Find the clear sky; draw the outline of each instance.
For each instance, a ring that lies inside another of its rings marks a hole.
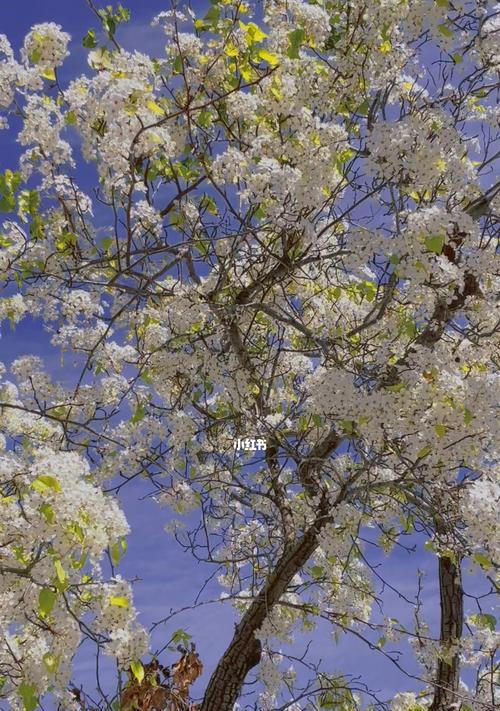
[[[169,614],[171,608],[183,607],[192,603],[204,581],[210,576],[213,570],[192,560],[188,554],[184,554],[164,530],[169,514],[149,499],[144,498],[148,491],[144,484],[134,482],[119,494],[133,531],[129,537],[127,554],[118,571],[125,577],[136,579],[135,596],[141,622],[147,626]],[[34,23],[55,21],[73,36],[72,56],[66,63],[62,78],[87,70],[81,39],[90,27],[98,28],[95,19],[84,0],[3,0],[1,9],[0,32],[7,35],[17,51],[25,34]],[[401,675],[390,662],[368,650],[361,642],[349,637],[336,647],[327,630],[319,630],[316,636],[314,646],[316,656],[323,658],[328,669],[354,675],[363,674],[366,683],[379,690],[382,697],[390,697],[398,690],[407,690],[415,686],[412,680]],[[203,687],[220,654],[228,643],[232,633],[234,618],[230,606],[209,605],[180,615],[155,631],[153,644],[161,648],[177,628],[184,627],[196,643],[206,670],[198,688]],[[118,33],[119,39],[127,49],[135,48],[155,56],[161,54],[165,40],[160,31],[149,26],[150,18],[169,6],[161,0],[126,0],[122,3],[132,11],[132,23]],[[64,377],[66,372],[60,368],[59,356],[52,350],[39,324],[27,319],[13,333],[4,323],[0,343],[0,359],[7,364],[16,356],[33,353],[47,357],[52,366],[48,369]],[[413,597],[416,587],[418,566],[435,572],[436,559],[429,553],[418,559],[399,548],[384,565],[385,575],[405,594]],[[84,646],[77,658],[76,677],[88,689],[95,685],[93,657]],[[0,171],[16,166],[18,148],[9,132],[0,132]],[[430,575],[425,587],[425,610],[428,621],[436,628],[439,598],[434,575]],[[396,594],[388,592],[390,614],[402,620],[411,628],[411,607]],[[216,597],[221,593],[215,584],[208,584],[202,599]],[[194,2],[193,7],[200,10],[209,3]],[[407,667],[415,674],[417,668],[410,662]],[[170,663],[175,659],[166,655],[163,662]]]

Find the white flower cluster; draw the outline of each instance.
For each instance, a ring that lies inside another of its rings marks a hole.
[[[479,51],[480,55],[485,67],[489,73],[494,74],[500,69],[500,44],[498,40],[498,36],[500,31],[500,4],[498,3],[492,7],[492,13],[482,24],[481,33],[478,39]]]
[[[130,585],[119,576],[101,587],[96,619],[94,625],[96,630],[108,633],[110,637],[110,641],[106,643],[105,648],[106,653],[116,658],[121,668],[127,668],[131,662],[137,661],[147,652],[149,641],[146,630],[136,622],[136,611],[132,603],[132,593]]]
[[[67,297],[61,306],[61,311],[65,319],[74,322],[80,317],[87,319],[91,319],[96,316],[102,316],[103,312],[103,308],[98,304],[93,296],[88,292],[81,289],[75,289],[69,293]]]
[[[61,137],[61,133],[65,126],[65,121],[60,108],[55,101],[51,100],[46,101],[42,96],[30,96],[27,101],[26,108],[26,118],[18,139],[21,144],[29,147],[21,160],[25,178],[29,177],[35,166],[44,176],[53,173],[54,167],[66,164],[73,165],[72,149],[69,143]]]
[[[182,514],[187,513],[195,509],[199,504],[198,498],[193,488],[186,481],[178,481],[173,484],[172,487],[163,489],[155,498],[162,505],[170,507],[176,512]]]
[[[69,34],[62,31],[61,26],[54,23],[42,23],[34,26],[25,38],[22,52],[25,61],[37,65],[43,70],[52,69],[61,65],[69,53],[67,48],[71,38]]]
[[[29,311],[24,298],[22,294],[15,294],[15,296],[0,298],[0,324],[4,319],[8,319],[12,325],[17,324],[26,314]]]
[[[327,194],[339,181],[340,177],[335,164],[335,156],[347,147],[347,136],[345,129],[335,122],[320,121],[307,106],[293,107],[286,130],[293,133],[294,140],[283,143],[273,131],[262,128],[257,137],[252,137],[251,148],[244,153],[232,146],[216,157],[212,169],[217,179],[229,183],[237,183],[241,185],[239,192],[242,202],[252,204],[265,202],[268,215],[273,217],[277,225],[287,228],[305,210],[321,204]],[[296,77],[283,75],[280,80],[284,102],[301,103],[296,91],[290,90],[286,83],[288,78],[296,83]],[[288,111],[281,101],[278,107],[270,102],[269,109],[273,115]],[[236,117],[240,109],[236,101]]]
[[[13,100],[15,92],[15,85],[18,75],[18,68],[15,62],[13,52],[10,43],[5,35],[0,35],[0,108],[6,108],[10,106]],[[3,116],[2,121],[7,121]]]
[[[467,537],[472,549],[482,550],[486,549],[496,556],[500,548],[500,528],[498,524],[498,512],[500,505],[500,494],[498,486],[498,481],[495,477],[494,467],[489,476],[483,476],[479,480],[472,482],[464,489],[461,499],[461,512],[467,527]]]
[[[285,2],[281,0],[278,2],[266,2],[264,9],[265,13],[264,17],[265,21],[272,29],[271,46],[286,48],[287,33],[295,27],[306,27],[311,46],[320,47],[328,35],[330,17],[327,11],[321,7],[321,3],[312,5],[302,0],[289,0]]]
[[[132,217],[135,222],[135,231],[140,232],[144,231],[149,232],[156,236],[160,236],[162,232],[163,219],[157,210],[150,205],[144,200],[140,200],[134,204],[132,211]]]
[[[178,122],[159,123],[159,113],[163,115],[154,93],[158,82],[151,59],[141,52],[130,53],[123,50],[106,57],[105,65],[93,79],[81,78],[71,83],[66,93],[70,108],[77,117],[77,125],[84,141],[83,146],[85,158],[97,160],[105,189],[127,189],[131,157],[138,159],[155,156],[174,159],[176,153],[183,151],[185,131]],[[145,190],[138,181],[135,186],[136,190]],[[109,169],[113,174],[110,179]],[[151,127],[145,131],[144,126]]]
[[[259,677],[266,690],[259,697],[259,707],[264,711],[270,711],[275,708],[276,696],[284,680],[285,676],[284,671],[280,669],[282,658],[281,654],[274,653],[264,650],[259,666]]]
[[[5,488],[2,494],[2,524],[0,528],[0,639],[0,668],[8,668],[13,650],[16,655],[18,671],[24,683],[32,686],[37,694],[42,695],[50,688],[59,698],[63,698],[71,673],[71,660],[81,640],[77,618],[87,610],[83,600],[92,598],[101,574],[99,562],[107,549],[129,532],[129,527],[117,502],[92,484],[88,463],[78,453],[57,451],[47,446],[17,454],[4,450],[0,455],[0,477]],[[12,436],[18,436],[17,422],[2,412],[0,426]],[[124,659],[125,641],[111,651]],[[16,692],[10,681],[3,691],[10,697]],[[145,648],[144,633],[143,642],[132,650],[142,653]],[[130,603],[128,620],[135,616]],[[112,619],[122,627],[122,620]],[[5,402],[5,386],[1,398]]]
[[[369,154],[366,164],[368,170],[389,180],[396,181],[414,191],[430,191],[442,180],[455,190],[460,188],[465,189],[476,176],[471,163],[468,159],[463,159],[465,152],[460,137],[448,118],[441,112],[434,110],[423,115],[411,114],[396,122],[377,122],[368,137],[366,143]]]
[[[416,694],[412,692],[404,692],[400,693],[397,693],[393,700],[391,704],[391,711],[412,711],[415,709],[425,708],[417,698]]]

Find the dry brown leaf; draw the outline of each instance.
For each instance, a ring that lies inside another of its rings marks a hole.
[[[203,672],[203,666],[194,648],[189,652],[185,651],[178,662],[172,666],[172,678],[170,682],[170,669],[161,666],[157,660],[144,665],[144,679],[139,683],[129,670],[129,682],[121,697],[120,711],[198,711],[200,707],[196,704],[189,704],[189,688]],[[162,674],[165,678],[162,682]]]
[[[183,698],[187,699],[189,692],[189,688],[203,672],[203,666],[197,653],[193,650],[184,654],[179,661],[172,668],[174,684]]]

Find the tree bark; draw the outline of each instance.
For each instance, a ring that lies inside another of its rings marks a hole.
[[[255,632],[259,629],[272,607],[277,603],[296,573],[302,568],[313,553],[317,546],[318,535],[326,523],[331,520],[331,516],[323,515],[292,545],[285,550],[266,584],[246,612],[237,626],[232,640],[222,657],[210,680],[199,711],[233,711],[234,704],[238,699],[245,679],[249,671],[259,663],[261,655],[261,643],[255,636]]]
[[[330,501],[327,491],[322,492],[322,484],[317,472],[321,465],[340,443],[341,439],[333,427],[311,450],[298,466],[298,475],[304,489],[310,496],[321,495],[315,522],[305,532],[302,536],[284,547],[284,551],[263,588],[248,609],[235,629],[232,641],[221,658],[209,682],[199,711],[232,711],[248,672],[260,662],[261,654],[261,643],[255,636],[255,632],[260,628],[266,617],[284,593],[293,578],[303,567],[314,552],[318,544],[318,535],[326,524],[332,521],[334,508],[346,497],[347,483],[340,491],[334,502]]]
[[[463,625],[463,592],[461,572],[461,559],[457,554],[455,559],[442,555],[439,559],[439,572],[441,619],[440,642],[442,647],[446,649],[449,644],[461,640]],[[434,697],[429,711],[452,711],[459,708],[459,698],[457,693],[459,688],[460,675],[459,656],[456,652],[449,661],[439,659],[436,674]]]

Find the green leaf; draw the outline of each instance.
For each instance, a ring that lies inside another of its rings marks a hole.
[[[453,37],[454,33],[453,32],[447,24],[441,24],[437,26],[438,31],[444,36],[447,37]]]
[[[255,24],[256,23],[251,22],[246,25],[241,21],[239,21],[239,25],[245,36],[245,39],[248,47],[250,47],[254,44],[260,42],[268,36]]]
[[[174,73],[179,74],[182,72],[183,66],[182,56],[181,55],[177,55],[173,63],[173,69]]]
[[[355,427],[355,422],[351,420],[342,420],[341,423],[343,429],[345,433],[349,435],[353,434]]]
[[[425,238],[425,246],[431,251],[437,254],[441,254],[445,241],[445,237],[442,235],[433,235]]]
[[[36,688],[32,685],[29,685],[24,682],[19,685],[18,690],[19,695],[23,702],[25,711],[35,711],[38,705],[38,696],[36,692]]]
[[[119,4],[117,9],[117,13],[115,16],[120,22],[125,23],[129,22],[131,18],[131,11],[120,4]]]
[[[163,108],[156,102],[151,100],[147,102],[147,107],[155,114],[159,116],[165,116],[165,112]]]
[[[202,199],[200,203],[200,208],[208,211],[211,215],[218,216],[218,210],[217,205],[214,199],[210,195],[205,194]]]
[[[128,609],[130,605],[128,598],[124,596],[111,596],[109,599],[111,605],[123,608]]]
[[[41,475],[34,480],[31,485],[31,488],[41,493],[46,493],[50,491],[60,492],[61,488],[59,482],[53,477],[49,475]]]
[[[57,670],[59,666],[59,658],[51,652],[48,652],[43,655],[42,660],[46,668],[49,673],[54,674]]]
[[[65,586],[67,579],[66,573],[62,564],[60,560],[54,560],[54,567],[58,581],[63,586]]]
[[[445,435],[447,431],[447,427],[444,425],[440,423],[439,423],[435,425],[434,429],[438,437],[441,438]]]
[[[75,111],[71,110],[71,111],[67,112],[65,116],[65,121],[67,125],[75,125],[77,121],[77,115]]]
[[[12,171],[8,169],[2,174],[0,174],[0,192],[1,196],[0,201],[0,212],[10,212],[16,209],[16,203],[15,194],[21,182],[21,178],[20,173]]]
[[[208,11],[204,18],[206,22],[213,26],[217,25],[220,17],[220,9],[216,6],[212,6]]]
[[[38,610],[42,618],[50,614],[54,606],[55,602],[57,598],[57,594],[49,588],[43,588],[39,594],[39,601]]]
[[[474,416],[471,411],[467,408],[465,408],[464,413],[464,422],[467,426],[468,425],[474,420]]]
[[[369,111],[370,103],[368,99],[365,99],[356,109],[356,113],[362,116],[367,116]]]
[[[126,550],[126,542],[124,538],[119,539],[121,540],[115,542],[110,548],[111,559],[114,565],[118,565]]]
[[[44,517],[47,522],[47,523],[51,524],[55,521],[55,516],[54,511],[51,505],[47,503],[43,503],[40,507],[40,511]]]
[[[82,41],[83,47],[90,49],[95,49],[98,45],[95,32],[93,29],[89,29]]]
[[[88,558],[88,554],[84,553],[81,557],[82,558],[78,559],[72,557],[72,563],[71,561],[72,567],[73,569],[78,570],[82,569],[85,564],[86,563]]]
[[[136,423],[140,422],[146,415],[146,409],[144,405],[145,404],[140,403],[137,407],[133,416],[130,421],[135,424]]]
[[[197,121],[199,125],[205,128],[209,127],[211,123],[211,113],[207,110],[203,110],[198,113],[197,117]]]
[[[140,661],[134,661],[130,664],[130,668],[134,676],[139,683],[139,685],[143,681],[145,674],[144,667]]]
[[[471,616],[470,619],[473,623],[475,625],[482,628],[487,628],[491,631],[494,632],[496,628],[496,619],[494,615],[481,613],[483,614],[476,614]]]
[[[69,248],[77,243],[77,236],[73,233],[64,231],[56,238],[55,245],[58,251],[63,252]]]
[[[174,644],[182,644],[186,645],[191,640],[192,636],[183,629],[179,627],[173,634],[171,639]]]
[[[288,57],[294,59],[300,58],[299,50],[305,38],[305,32],[303,28],[298,28],[288,34],[289,46],[287,52]]]
[[[321,566],[315,565],[317,566],[312,566],[310,569],[310,573],[312,577],[316,579],[321,578],[324,576],[325,572],[324,568]]]
[[[489,557],[482,553],[478,552],[473,555],[474,562],[478,564],[483,570],[490,570],[492,566],[492,563]]]

